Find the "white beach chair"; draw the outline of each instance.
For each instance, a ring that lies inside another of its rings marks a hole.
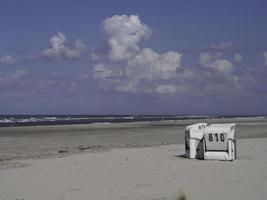
[[[205,123],[199,123],[191,125],[190,125],[186,127],[185,132],[185,157],[188,158],[194,158],[203,159],[204,157],[203,141],[204,131],[207,126],[207,124]]]
[[[236,141],[234,140],[235,128],[235,124],[211,124],[205,129],[204,134],[204,143],[203,141],[204,149],[204,159],[219,160],[231,160],[229,161],[236,159]]]

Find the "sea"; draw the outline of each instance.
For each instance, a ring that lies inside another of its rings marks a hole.
[[[29,126],[52,125],[60,125],[83,124],[96,124],[100,123],[104,124],[113,123],[136,122],[145,122],[164,121],[194,119],[220,118],[250,117],[266,118],[266,116],[238,116],[234,115],[222,116],[202,116],[170,115],[0,115],[0,127],[24,126]]]

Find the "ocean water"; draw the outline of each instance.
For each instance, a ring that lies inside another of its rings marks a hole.
[[[112,123],[135,122],[156,121],[173,120],[197,119],[216,118],[222,118],[245,117],[252,117],[252,116],[195,116],[173,115],[0,115],[0,127],[23,126],[49,125],[60,125],[81,124],[104,123]],[[262,117],[265,118],[265,116]],[[254,117],[258,116],[253,116]]]
[[[77,124],[81,124],[104,123],[114,123],[131,122],[154,121],[171,120],[184,119],[199,118],[207,116],[185,116],[163,115],[0,115],[0,127],[17,126],[24,126],[47,125],[60,125]]]

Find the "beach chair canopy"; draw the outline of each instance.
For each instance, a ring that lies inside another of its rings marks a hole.
[[[204,130],[207,126],[207,124],[205,123],[196,123],[198,124],[193,124],[186,127],[185,132],[185,138],[192,138],[201,140],[203,138],[204,134]]]
[[[185,132],[185,157],[192,158],[204,158],[203,148],[202,139],[203,141],[204,131],[207,125],[206,123],[198,123],[196,124],[190,125],[186,127]]]

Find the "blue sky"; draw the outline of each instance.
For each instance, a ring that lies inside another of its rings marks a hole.
[[[32,0],[24,1],[0,0],[0,114],[181,114],[204,115],[227,114],[267,114],[267,11],[267,2],[242,0],[222,1],[149,0],[135,1],[112,0],[84,1],[80,0],[44,1]]]

